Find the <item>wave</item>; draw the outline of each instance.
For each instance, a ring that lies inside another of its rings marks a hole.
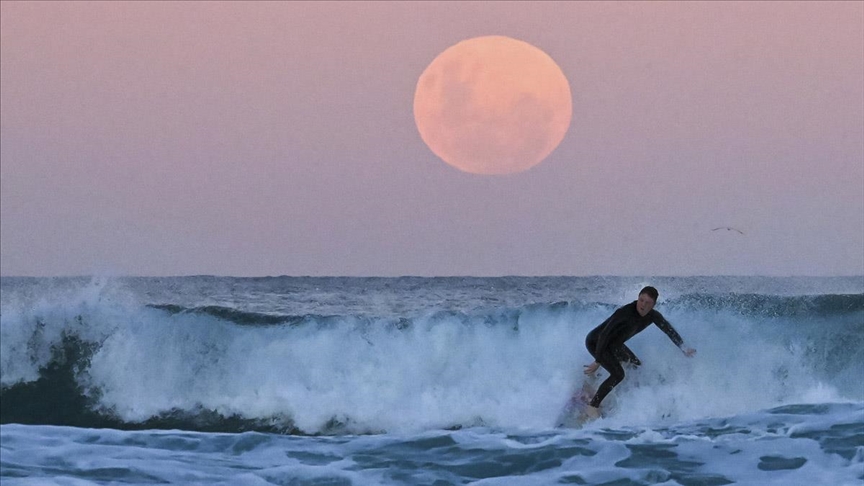
[[[234,432],[251,430],[288,433],[321,434],[457,428],[476,425],[541,428],[550,426],[589,356],[584,349],[584,336],[617,306],[607,302],[556,301],[470,311],[443,309],[398,317],[269,313],[218,305],[188,306],[171,303],[142,304],[103,296],[93,289],[71,298],[3,308],[0,323],[0,422],[126,429],[168,428]],[[658,331],[650,329],[628,343],[645,364],[613,392],[617,405],[609,420],[634,423],[714,417],[798,403],[864,399],[859,377],[864,373],[864,294],[792,296],[702,293],[682,295],[661,303],[660,309],[699,354],[689,361]]]
[[[779,296],[759,294],[687,294],[662,303],[664,310],[703,311],[726,312],[755,317],[784,317],[817,318],[859,314],[864,313],[864,294],[838,294],[795,296]],[[240,325],[295,325],[328,323],[336,320],[352,318],[367,321],[381,321],[389,319],[383,317],[306,314],[301,315],[254,312],[227,306],[213,305],[188,307],[176,304],[148,304],[147,307],[161,310],[171,315],[184,314],[206,315]],[[514,325],[522,315],[539,312],[558,313],[598,308],[613,310],[619,305],[601,302],[559,301],[550,303],[533,303],[511,308],[494,309],[491,313],[487,308],[480,313],[446,310],[437,310],[433,314],[440,318],[458,318],[466,321],[479,319],[489,324]],[[404,327],[411,324],[411,318],[402,317],[395,319]]]
[[[245,311],[230,307],[213,305],[192,307],[186,307],[175,304],[148,304],[148,307],[165,311],[170,315],[181,314],[193,314],[206,315],[241,325],[279,325],[283,324],[296,325],[311,322],[322,322],[327,320],[329,316],[311,314],[307,315],[286,315]]]

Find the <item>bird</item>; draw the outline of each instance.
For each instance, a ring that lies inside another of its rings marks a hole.
[[[724,230],[724,229],[728,231],[733,231],[742,235],[746,234],[744,232],[738,229],[731,227],[726,226],[724,227],[718,227],[711,230],[712,231]]]

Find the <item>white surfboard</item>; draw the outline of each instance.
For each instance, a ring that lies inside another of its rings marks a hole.
[[[582,382],[581,386],[573,392],[560,413],[556,422],[556,428],[580,428],[592,419],[585,414],[585,410],[588,406],[596,391],[594,387],[592,378],[585,378]]]

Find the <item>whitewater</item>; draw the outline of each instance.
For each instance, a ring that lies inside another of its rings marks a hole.
[[[864,277],[602,277],[394,278],[290,277],[242,278],[201,276],[165,278],[1,278],[0,285],[0,478],[3,484],[527,484],[665,484],[672,485],[779,484],[861,485],[864,473]],[[581,429],[556,429],[554,421],[581,377],[582,366],[593,360],[583,345],[586,334],[620,306],[633,301],[644,284],[660,289],[657,307],[698,354],[687,358],[653,325],[627,343],[642,362],[605,400],[605,417]]]

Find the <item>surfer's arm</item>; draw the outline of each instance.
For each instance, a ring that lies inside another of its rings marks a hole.
[[[683,339],[680,335],[664,317],[658,311],[653,311],[654,313],[653,321],[670,339],[685,355],[690,356],[696,353],[694,349],[684,346]]]

